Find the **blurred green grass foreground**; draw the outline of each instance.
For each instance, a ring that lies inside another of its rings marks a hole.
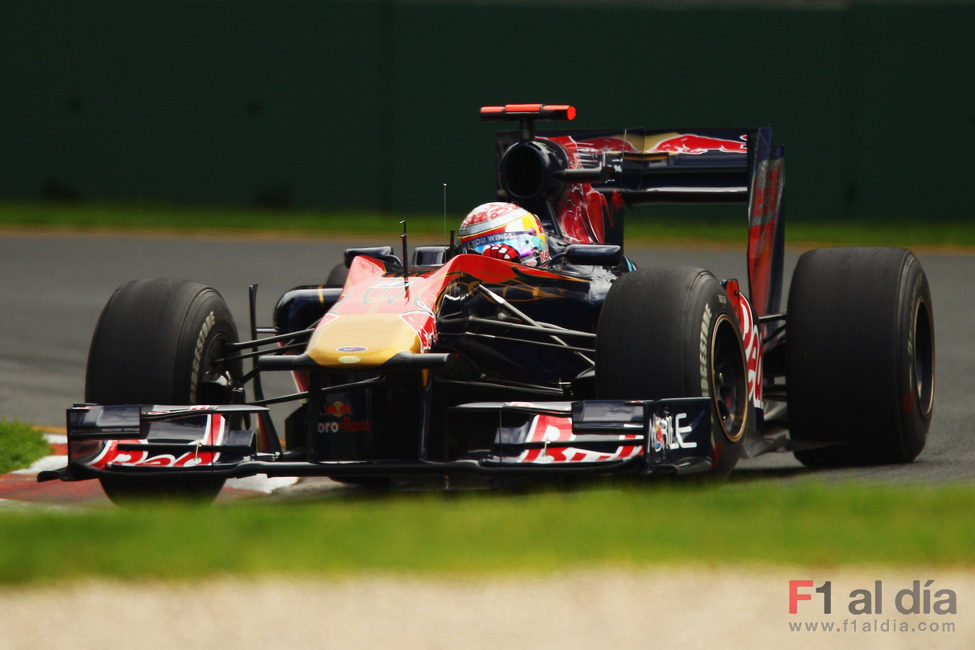
[[[464,578],[488,575],[547,575],[576,570],[744,566],[818,567],[871,566],[949,570],[972,567],[975,520],[967,515],[975,506],[975,490],[970,485],[934,486],[833,483],[805,479],[786,483],[776,481],[734,482],[720,486],[649,484],[629,487],[608,485],[554,492],[504,493],[361,494],[341,491],[309,499],[241,501],[205,506],[162,502],[127,508],[110,507],[71,511],[15,510],[0,514],[0,585],[82,579],[95,576],[125,580],[199,580],[219,575],[341,578],[365,573]]]
[[[401,232],[400,220],[407,219],[410,234],[446,240],[447,233],[459,225],[462,214],[422,214],[398,215],[356,211],[276,210],[247,208],[70,202],[0,202],[0,230],[79,231],[153,231],[184,234],[305,235],[322,237],[372,234],[393,237]],[[858,220],[791,221],[787,219],[786,242],[792,246],[807,243],[849,245],[874,245],[955,249],[975,248],[975,220],[940,221],[867,219]],[[641,244],[708,243],[745,245],[746,233],[742,209],[709,211],[680,206],[650,213],[643,209],[626,212],[626,241]]]

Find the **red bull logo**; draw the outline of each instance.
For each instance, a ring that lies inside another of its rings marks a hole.
[[[692,134],[684,134],[662,140],[654,146],[651,152],[665,152],[692,155],[698,155],[715,151],[729,153],[747,153],[747,135],[742,135],[739,140],[726,139]]]
[[[329,403],[324,411],[324,415],[328,417],[339,418],[339,419],[352,413],[352,408],[347,404],[339,400]]]
[[[327,405],[323,410],[323,419],[318,424],[318,432],[323,434],[334,433],[360,433],[372,431],[372,424],[371,420],[354,419],[352,407],[347,402],[336,400]]]

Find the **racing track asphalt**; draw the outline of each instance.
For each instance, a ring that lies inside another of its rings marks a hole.
[[[89,342],[98,314],[114,289],[126,280],[144,277],[171,276],[201,281],[218,289],[225,297],[243,333],[247,327],[247,284],[259,282],[258,324],[269,325],[274,302],[282,292],[294,286],[321,282],[347,246],[363,242],[286,238],[184,238],[162,235],[27,234],[0,231],[0,303],[3,315],[0,327],[0,419],[18,419],[49,427],[63,427],[65,408],[83,396],[84,372]],[[975,302],[975,255],[923,252],[918,254],[928,275],[934,302],[937,356],[935,413],[927,445],[916,463],[910,465],[817,471],[822,478],[933,482],[975,479],[975,399]],[[694,264],[711,270],[718,278],[735,277],[746,281],[744,242],[741,248],[629,248],[626,253],[640,266],[656,264]],[[733,479],[775,480],[808,474],[790,454],[771,454],[739,463]],[[786,261],[786,284],[801,251],[789,249]],[[290,390],[283,377],[270,384],[269,389]],[[398,246],[399,236],[392,229],[387,242]],[[823,406],[824,423],[830,416],[828,405]],[[410,241],[414,244],[439,242]]]

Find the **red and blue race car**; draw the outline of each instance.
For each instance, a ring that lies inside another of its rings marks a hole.
[[[451,240],[439,246],[383,246],[352,248],[324,283],[296,287],[279,298],[271,326],[257,326],[252,285],[249,334],[241,340],[234,319],[217,290],[191,281],[160,278],[126,282],[108,300],[94,331],[87,368],[85,399],[67,411],[68,465],[39,479],[99,479],[112,499],[171,492],[213,497],[229,477],[322,475],[353,484],[384,485],[422,481],[456,485],[596,476],[728,475],[740,457],[790,449],[807,466],[913,461],[923,447],[933,407],[934,331],[930,289],[917,257],[902,248],[839,248],[804,253],[792,278],[786,310],[782,310],[784,150],[771,142],[771,129],[595,130],[536,130],[537,121],[572,121],[576,109],[566,105],[521,104],[483,107],[481,119],[511,121],[517,128],[497,133],[497,195],[471,212]],[[623,210],[628,206],[668,201],[739,202],[747,206],[747,278],[741,283],[690,265],[637,269],[623,251]],[[286,395],[265,395],[261,378],[267,373],[291,373],[296,389]],[[270,405],[294,404],[283,423],[271,418]]]

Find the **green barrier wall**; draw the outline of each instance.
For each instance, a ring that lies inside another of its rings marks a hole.
[[[971,155],[975,147],[975,4],[811,3],[782,9],[759,7],[683,9],[650,3],[482,4],[410,1],[230,0],[22,0],[1,2],[0,51],[4,79],[0,119],[3,126],[0,199],[47,197],[440,212],[446,182],[448,210],[455,215],[493,196],[493,124],[480,124],[475,113],[481,104],[530,101],[572,103],[579,108],[578,127],[773,126],[777,141],[787,143],[787,209],[791,219],[872,217],[975,218]]]

